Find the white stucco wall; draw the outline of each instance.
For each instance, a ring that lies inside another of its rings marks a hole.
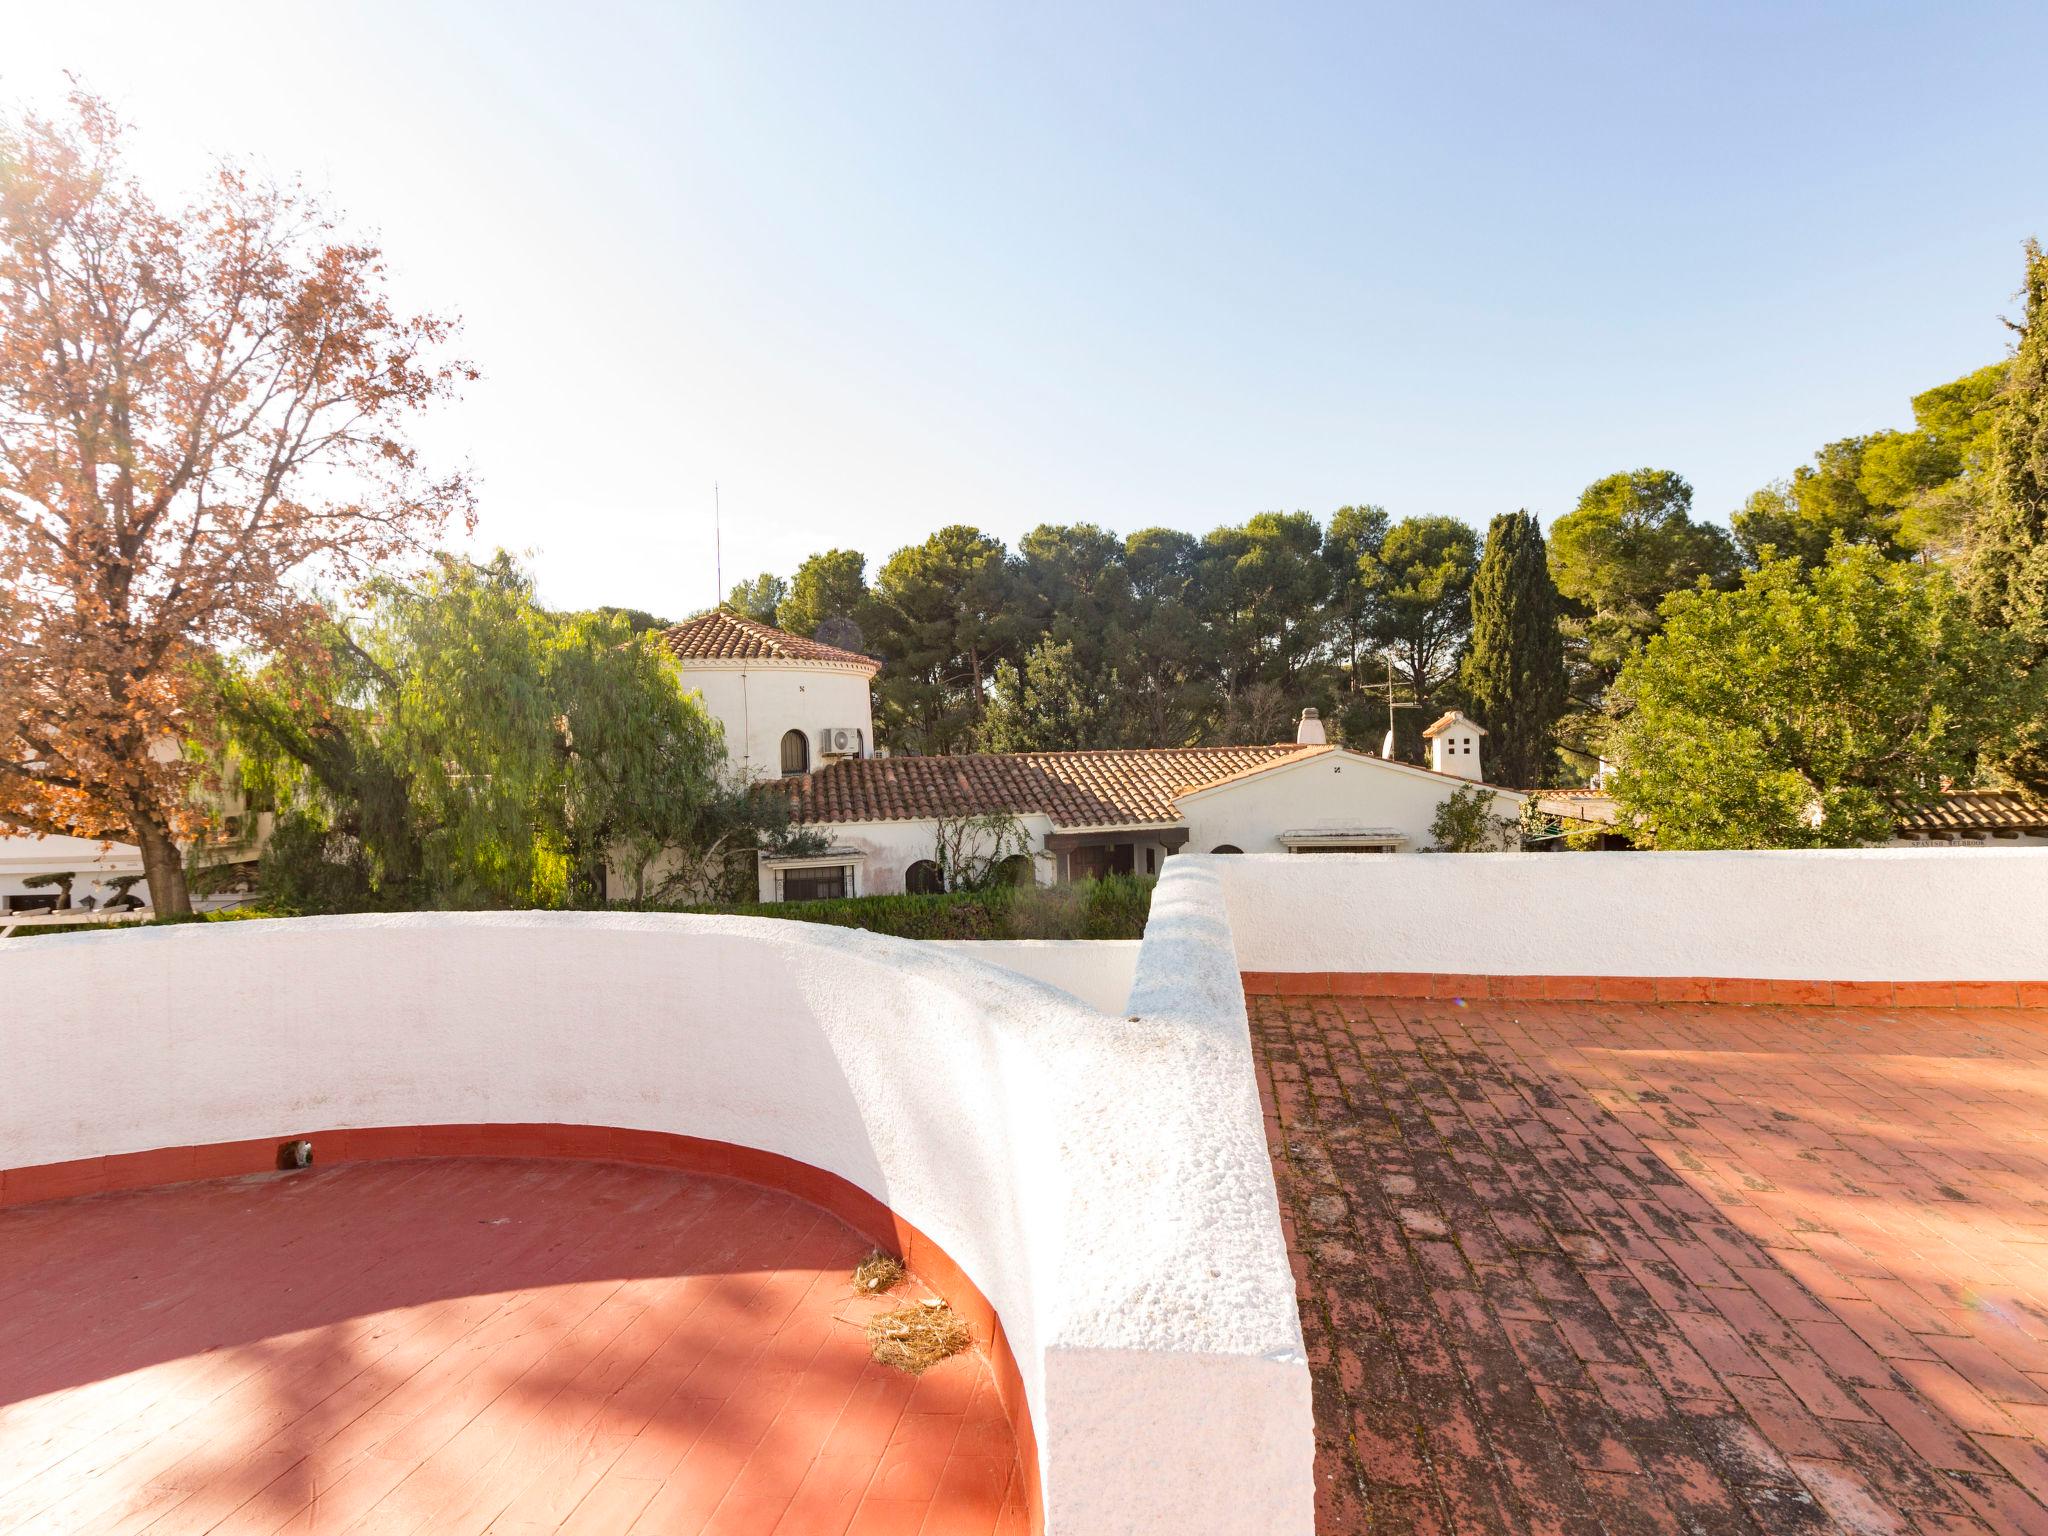
[[[104,883],[113,876],[142,873],[141,852],[131,844],[107,844],[81,837],[19,835],[0,835],[0,909],[4,909],[4,897],[15,894],[46,895],[57,894],[51,887],[32,892],[23,884],[24,878],[48,872],[72,872],[78,875],[71,892],[74,904],[89,895],[102,904],[112,893]],[[132,894],[147,902],[148,885],[139,881],[132,889]]]
[[[2048,978],[2048,849],[1925,848],[1834,851],[1433,855],[1399,860],[1281,857],[1200,859],[1221,875],[1238,961],[1243,970],[1435,972],[1508,975],[1714,976],[1814,980],[2036,980]]]
[[[835,1172],[910,1219],[961,1264],[1001,1315],[1032,1404],[1049,1530],[1061,1536],[1131,1533],[1310,1536],[1313,1488],[1308,1378],[1217,877],[1195,869],[1163,881],[1130,1020],[950,949],[792,922],[641,914],[433,914],[278,921],[44,938],[0,945],[0,1167],[350,1126],[540,1121],[655,1129],[753,1146]]]
[[[1103,1013],[1124,1014],[1135,975],[1140,943],[1134,940],[934,940],[925,942],[1057,987]]]
[[[1280,851],[1279,833],[1297,829],[1361,826],[1394,828],[1409,838],[1402,851],[1417,851],[1431,845],[1430,824],[1441,801],[1465,785],[1459,779],[1352,754],[1330,753],[1310,757],[1203,792],[1182,796],[1179,803],[1189,829],[1188,854],[1206,854],[1221,844],[1234,845],[1248,854]],[[1501,793],[1497,813],[1508,816],[1519,815],[1520,797]]]
[[[729,757],[736,768],[753,778],[780,776],[780,741],[787,730],[803,729],[810,743],[810,767],[822,766],[818,733],[825,728],[844,727],[862,730],[865,755],[873,755],[874,743],[870,679],[866,670],[827,664],[768,661],[716,662],[692,660],[676,663],[684,689],[698,693],[707,711],[722,723]]]
[[[905,874],[912,863],[933,858],[939,825],[936,820],[831,822],[816,827],[836,848],[845,847],[867,855],[858,883],[860,895],[902,894]],[[1034,877],[1039,884],[1052,884],[1056,877],[1056,861],[1042,854],[1044,839],[1053,828],[1051,821],[1042,815],[1032,814],[1017,818],[1028,839],[1028,851],[1034,855]],[[775,900],[773,870],[765,865],[760,871],[759,900]]]

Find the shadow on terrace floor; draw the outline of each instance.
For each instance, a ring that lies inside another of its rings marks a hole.
[[[605,1530],[839,1529],[857,1516],[898,1522],[957,1516],[962,1530],[1022,1529],[1014,1440],[978,1354],[947,1361],[917,1381],[869,1361],[861,1323],[882,1302],[853,1298],[848,1275],[867,1245],[837,1220],[791,1197],[730,1181],[620,1165],[478,1159],[354,1164],[302,1174],[214,1181],[0,1212],[0,1456],[0,1532],[274,1530],[553,1531],[570,1520]]]
[[[2048,1532],[2048,1033],[2048,1015],[2016,1010],[1905,1010],[1252,998],[1253,1027],[1317,1391],[1319,1529],[1325,1532]]]

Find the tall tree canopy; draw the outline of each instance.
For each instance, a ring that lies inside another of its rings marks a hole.
[[[444,557],[426,578],[374,583],[366,615],[325,621],[314,644],[260,666],[220,663],[218,705],[232,761],[244,786],[280,814],[260,875],[267,896],[287,910],[592,905],[601,898],[605,866],[622,871],[626,897],[654,897],[670,875],[691,886],[717,884],[720,855],[752,847],[749,828],[773,830],[775,803],[726,782],[719,728],[681,686],[653,634],[635,634],[621,617],[551,613],[536,606],[528,577],[503,555],[481,567]]]
[[[1186,746],[1204,739],[1214,717],[1215,694],[1207,675],[1208,635],[1200,619],[1201,544],[1193,535],[1175,529],[1142,529],[1126,537],[1122,557],[1133,609],[1126,621],[1128,644],[1118,677],[1124,746]]]
[[[1115,726],[1117,681],[1114,671],[1101,680],[1087,678],[1076,663],[1074,644],[1045,637],[1027,653],[1021,666],[1006,661],[998,662],[990,704],[974,736],[978,751],[1010,752],[1091,749],[1122,744]]]
[[[1627,657],[1658,629],[1660,605],[1668,594],[1695,586],[1703,578],[1717,587],[1733,581],[1738,564],[1734,546],[1723,529],[1691,518],[1693,487],[1681,476],[1669,470],[1647,468],[1607,475],[1586,487],[1573,511],[1557,519],[1549,533],[1551,571],[1558,591],[1572,605],[1564,623],[1579,670],[1578,689],[1584,702],[1596,705]]]
[[[764,572],[733,585],[728,597],[728,606],[737,612],[765,624],[776,625],[780,608],[788,595],[788,583],[774,573]]]
[[[1932,804],[1948,778],[1971,774],[1981,751],[2010,735],[2024,701],[2010,636],[1978,627],[1943,568],[1893,562],[1870,546],[1839,544],[1819,568],[1786,556],[1749,573],[1736,591],[1679,591],[1664,604],[1662,630],[1625,663],[1615,689],[1623,709],[1613,737],[1620,765],[1613,787],[1620,805],[1661,848],[1850,846],[1887,840],[1901,810]]]
[[[1324,601],[1329,579],[1321,558],[1322,530],[1309,512],[1256,514],[1241,526],[1217,528],[1205,538],[1202,554],[1202,611],[1215,646],[1214,661],[1226,701],[1261,682],[1283,688],[1295,683],[1326,637]]]
[[[1409,517],[1390,526],[1381,544],[1376,569],[1368,574],[1374,640],[1390,657],[1416,700],[1427,702],[1453,678],[1471,623],[1471,588],[1478,564],[1479,536],[1469,524],[1447,516]]]
[[[966,743],[985,708],[996,663],[1016,657],[1027,637],[1027,622],[1018,609],[1015,572],[1003,543],[973,528],[954,524],[890,556],[878,573],[871,605],[870,647],[889,663],[877,685],[882,727],[900,749],[935,754],[953,751]]]
[[[1507,785],[1534,786],[1545,782],[1553,753],[1552,732],[1568,701],[1563,641],[1558,621],[1558,595],[1550,575],[1544,539],[1536,519],[1525,510],[1494,517],[1472,590],[1473,621],[1471,642],[1460,673],[1478,719],[1488,729],[1487,764],[1490,777]]]
[[[1322,557],[1328,572],[1331,613],[1330,627],[1347,669],[1355,672],[1380,640],[1379,590],[1384,570],[1384,546],[1392,522],[1386,509],[1374,505],[1344,506],[1331,515],[1324,534]]]
[[[2035,241],[2026,248],[2025,311],[1992,434],[1988,484],[1973,529],[1968,579],[1974,608],[1984,622],[2010,630],[2036,689],[2030,717],[2005,766],[2030,786],[2048,793],[2048,676],[2048,256]]]
[[[1912,401],[1915,427],[1846,438],[1826,445],[1787,479],[1758,490],[1730,520],[1745,559],[1755,565],[1768,549],[1811,566],[1824,562],[1834,541],[1866,545],[1895,558],[1957,554],[1976,519],[1984,495],[2005,364],[1993,364],[1919,394]]]
[[[857,651],[864,649],[870,599],[864,556],[854,550],[835,549],[808,557],[797,570],[777,608],[777,625],[787,631]]]
[[[297,584],[314,577],[352,581],[427,540],[471,505],[462,477],[429,475],[407,435],[410,421],[472,374],[444,354],[449,322],[395,311],[386,295],[384,258],[374,246],[342,235],[313,200],[223,167],[202,199],[177,212],[159,206],[123,163],[121,127],[104,103],[77,94],[71,118],[0,124],[0,568],[0,824],[135,842],[159,911],[190,910],[177,839],[196,830],[179,742],[193,729],[194,666],[213,646],[288,646],[317,612]]]
[[[1752,566],[1772,557],[1790,557],[1810,566],[1822,564],[1836,541],[1869,547],[1898,559],[1907,556],[1900,510],[1871,499],[1862,479],[1868,439],[1857,437],[1828,443],[1815,454],[1812,464],[1799,466],[1789,479],[1755,491],[1729,520],[1744,557]]]

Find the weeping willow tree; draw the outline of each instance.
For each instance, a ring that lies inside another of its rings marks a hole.
[[[588,906],[611,898],[714,894],[760,842],[782,836],[774,802],[726,779],[719,727],[683,689],[652,639],[617,614],[558,614],[539,607],[527,575],[503,554],[480,566],[445,556],[420,580],[375,583],[362,614],[334,616],[302,645],[254,667],[224,666],[215,681],[219,725],[245,793],[278,813],[259,876],[266,898],[289,910]]]

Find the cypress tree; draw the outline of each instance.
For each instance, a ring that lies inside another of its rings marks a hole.
[[[2020,639],[2033,666],[2037,704],[2035,715],[2003,767],[2033,788],[2048,792],[2048,713],[2037,701],[2048,688],[2048,258],[2037,241],[2028,241],[2025,280],[2026,316],[1998,405],[1988,491],[1974,525],[1968,584],[1977,618],[1989,627],[2009,629]]]
[[[1472,633],[1461,676],[1475,715],[1489,732],[1486,761],[1489,779],[1517,787],[1538,785],[1550,762],[1553,728],[1566,707],[1567,688],[1558,594],[1550,576],[1545,542],[1535,516],[1523,511],[1494,517],[1472,589]]]

